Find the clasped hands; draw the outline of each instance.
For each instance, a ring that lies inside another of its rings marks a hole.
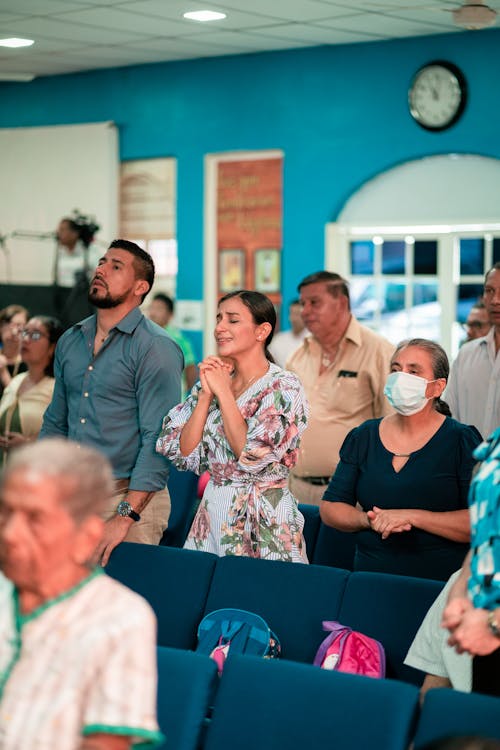
[[[411,530],[412,524],[409,519],[409,511],[404,509],[382,509],[374,505],[373,508],[366,513],[369,525],[372,530],[380,534],[382,539],[386,539],[393,533],[399,533]]]
[[[234,368],[232,364],[223,360],[215,355],[212,355],[205,358],[199,365],[199,372],[202,391],[210,397],[216,396],[217,398],[221,393],[231,391],[231,382],[232,373]]]
[[[15,448],[25,444],[25,443],[31,441],[27,437],[18,432],[8,431],[0,435],[0,449],[7,451]]]
[[[453,647],[459,654],[467,652],[473,655],[488,655],[498,648],[499,644],[498,638],[492,634],[487,625],[488,611],[481,608],[475,608],[470,600],[465,596],[459,596],[450,599],[444,610],[441,623],[441,627],[449,630],[448,644]]]

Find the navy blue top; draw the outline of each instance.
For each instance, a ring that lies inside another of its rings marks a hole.
[[[383,509],[415,508],[439,512],[453,511],[467,508],[467,497],[474,460],[472,453],[482,439],[475,427],[465,425],[447,417],[425,446],[411,454],[406,463],[397,473],[392,466],[393,454],[384,447],[379,436],[380,419],[368,420],[348,434],[340,450],[340,462],[322,499],[333,502],[343,502],[355,506],[358,502],[365,512],[375,505]],[[452,541],[413,527],[410,531],[392,534],[384,541],[376,531],[366,530],[357,532],[357,544],[354,570],[366,570],[445,580],[461,566],[469,545]]]
[[[67,330],[57,344],[54,365],[56,381],[52,401],[45,413],[40,437],[65,436],[78,442],[92,446],[106,455],[112,464],[115,478],[130,478],[130,489],[153,492],[165,488],[168,475],[168,461],[155,450],[156,440],[160,431],[163,414],[181,400],[181,377],[183,366],[183,356],[178,346],[163,329],[145,317],[136,307],[113,327],[96,356],[92,353],[96,332],[96,315],[89,317]]]

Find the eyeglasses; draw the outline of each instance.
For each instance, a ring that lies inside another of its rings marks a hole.
[[[472,321],[470,322],[466,322],[462,325],[465,329],[469,328],[478,330],[483,328],[484,327],[490,327],[490,324],[487,322],[476,321]]]
[[[31,330],[25,329],[20,332],[21,339],[25,340],[38,341],[42,338],[49,338],[48,335],[38,330]]]

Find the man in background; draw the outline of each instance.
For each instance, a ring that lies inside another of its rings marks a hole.
[[[278,332],[273,338],[269,349],[276,363],[281,367],[285,368],[287,362],[290,357],[302,343],[308,332],[303,322],[301,305],[299,299],[295,299],[289,304],[288,317],[291,328],[287,331]]]
[[[491,327],[486,335],[463,344],[451,368],[449,380],[443,398],[448,403],[453,417],[460,422],[475,426],[485,439],[500,425],[500,359],[497,355],[500,347],[500,263],[497,263],[486,273],[483,298]]]
[[[105,532],[96,553],[105,566],[112,550],[123,540],[157,545],[169,520],[170,500],[167,488],[168,461],[154,450],[163,417],[181,398],[182,353],[166,332],[144,317],[139,308],[154,282],[154,265],[150,255],[134,243],[126,240],[115,240],[100,260],[90,284],[89,300],[97,309],[97,313],[74,325],[59,340],[56,350],[54,368],[56,381],[52,401],[45,413],[40,437],[63,436],[94,447],[106,455],[111,462],[116,480],[116,496],[107,504]]]
[[[310,418],[300,444],[298,461],[290,475],[290,489],[300,502],[319,504],[339,460],[340,447],[349,431],[368,419],[383,416],[391,410],[383,392],[395,347],[384,338],[359,323],[351,312],[348,284],[339,274],[321,270],[303,279],[299,286],[302,315],[306,327],[311,333],[291,357],[287,365],[302,381],[310,407]]]
[[[133,742],[155,743],[160,737],[156,720],[156,622],[152,610],[142,598],[98,570],[91,570],[90,560],[105,528],[100,511],[115,489],[110,463],[93,449],[59,439],[50,439],[17,449],[10,458],[0,483],[0,673],[2,677],[0,704],[0,745],[3,750],[46,747],[61,750],[128,750]]]
[[[471,308],[464,324],[464,328],[466,332],[466,338],[464,343],[487,335],[491,327],[488,312],[484,303],[482,300],[478,300]]]
[[[183,395],[190,391],[197,380],[198,376],[195,356],[189,339],[171,324],[174,313],[174,303],[172,299],[164,293],[158,293],[154,295],[147,311],[148,317],[158,325],[162,327],[173,340],[179,345],[184,357],[183,386]]]

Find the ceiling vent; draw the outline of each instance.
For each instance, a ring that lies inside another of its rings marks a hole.
[[[467,2],[461,7],[453,12],[454,23],[458,26],[471,30],[477,30],[485,28],[494,24],[497,16],[496,11],[487,6],[480,0],[473,2]]]

